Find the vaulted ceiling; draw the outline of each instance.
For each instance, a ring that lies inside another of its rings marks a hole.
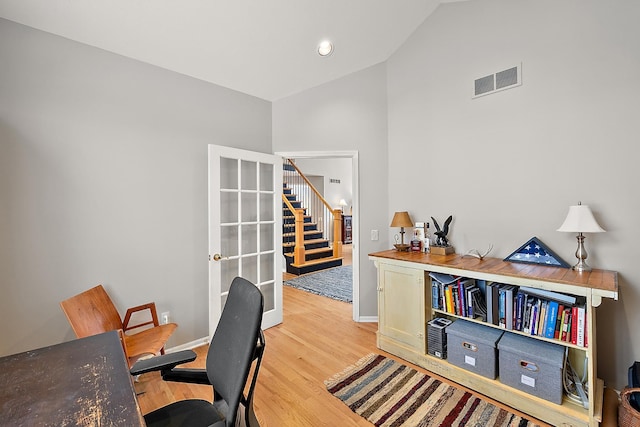
[[[458,0],[327,0],[321,1],[299,0],[0,0],[0,17],[86,44],[271,101],[290,95],[376,64],[385,61],[440,4]],[[317,45],[322,39],[330,39],[335,46],[334,53],[327,57],[318,56]]]

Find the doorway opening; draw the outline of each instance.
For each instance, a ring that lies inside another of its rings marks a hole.
[[[343,256],[350,256],[352,267],[352,290],[353,300],[352,319],[357,322],[359,318],[359,211],[358,200],[359,202],[358,161],[358,151],[327,151],[325,152],[276,152],[274,154],[282,157],[303,162],[311,162],[323,160],[340,159],[348,159],[351,161],[346,163],[350,170],[345,172],[350,174],[351,180],[351,195],[350,202],[344,207],[345,213],[349,212],[352,217],[352,236],[350,244],[343,244]]]

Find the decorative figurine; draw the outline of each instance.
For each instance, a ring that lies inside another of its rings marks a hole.
[[[491,252],[493,248],[493,244],[490,244],[488,248],[485,252],[481,254],[477,249],[472,249],[467,252],[464,256],[472,256],[482,260]]]
[[[454,249],[449,243],[447,236],[449,230],[449,226],[452,220],[451,214],[446,220],[444,224],[442,230],[435,218],[431,217],[435,227],[437,231],[433,234],[436,236],[434,245],[432,245],[431,249],[431,253],[438,255],[445,255],[449,254],[454,253]]]
[[[452,216],[449,216],[445,222],[442,231],[439,225],[435,218],[431,217],[435,227],[437,231],[435,232],[436,238],[435,245],[445,247],[450,246],[448,240],[446,236],[448,233],[449,226],[452,220]]]

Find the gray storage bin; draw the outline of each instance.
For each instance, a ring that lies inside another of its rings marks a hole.
[[[512,333],[505,333],[498,343],[499,355],[499,378],[502,383],[557,404],[561,404],[563,395],[562,376],[565,348],[560,345],[547,342]]]
[[[453,364],[460,367],[491,379],[495,379],[497,374],[497,367],[496,344],[504,332],[494,328],[459,319],[446,328],[447,340],[448,361]]]

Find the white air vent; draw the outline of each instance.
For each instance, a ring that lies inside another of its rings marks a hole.
[[[472,98],[476,98],[481,96],[522,85],[521,76],[521,64],[505,70],[497,72],[493,74],[478,78],[474,82],[474,90]]]

